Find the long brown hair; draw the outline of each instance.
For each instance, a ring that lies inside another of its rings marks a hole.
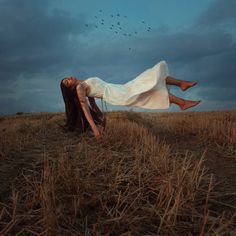
[[[75,86],[69,87],[64,84],[66,78],[65,78],[61,80],[60,85],[65,105],[66,119],[66,126],[69,131],[73,131],[75,130],[81,133],[85,132],[89,126],[89,123],[86,118],[82,108],[79,100],[76,94],[76,88]],[[90,112],[93,118],[95,123],[100,125],[105,126],[104,121],[99,118],[99,114],[98,114],[89,107]]]

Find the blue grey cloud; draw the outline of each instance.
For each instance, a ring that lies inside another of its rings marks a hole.
[[[224,0],[214,0],[216,1],[212,1],[210,7],[199,17],[198,22],[201,26],[206,27],[211,26],[209,27],[215,26],[219,27],[220,26],[225,26],[228,24],[235,24],[236,18],[235,10],[236,8],[236,1],[232,0],[222,1]]]
[[[81,15],[82,16],[75,17],[60,9],[48,10],[50,1],[10,0],[0,1],[1,6],[0,11],[1,30],[0,45],[0,62],[1,70],[0,79],[8,77],[8,80],[13,79],[20,74],[27,74],[38,73],[50,70],[56,70],[56,66],[70,66],[71,60],[74,50],[71,38],[80,34],[84,34],[88,29],[84,28],[85,16]]]
[[[76,15],[57,7],[55,2],[47,0],[38,1],[24,0],[0,0],[0,78],[1,82],[0,93],[2,114],[20,111],[54,111],[63,109],[63,103],[60,92],[59,85],[60,79],[67,75],[75,75],[82,79],[91,76],[97,76],[109,82],[122,83],[132,79],[144,70],[162,60],[167,60],[172,75],[180,79],[199,81],[199,85],[192,90],[195,97],[209,102],[216,101],[222,107],[232,103],[236,98],[235,94],[232,88],[236,87],[235,69],[236,51],[235,31],[236,27],[235,1],[231,0],[227,1],[220,0],[212,1],[208,9],[199,16],[191,27],[177,32],[154,28],[151,34],[143,34],[138,37],[122,40],[95,34],[95,29],[93,23],[90,28],[84,25],[89,22],[85,14]],[[184,97],[188,95],[178,93]],[[127,49],[131,47],[131,52]],[[177,88],[173,88],[178,92]]]

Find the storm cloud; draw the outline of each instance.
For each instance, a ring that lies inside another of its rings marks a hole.
[[[174,77],[186,80],[197,80],[200,84],[189,93],[182,93],[175,87],[171,88],[174,94],[190,99],[201,99],[203,103],[198,110],[233,109],[236,103],[236,96],[233,89],[236,85],[236,69],[235,65],[236,57],[236,15],[233,10],[236,3],[232,0],[227,1],[220,0],[212,1],[206,10],[202,12],[191,26],[180,31],[165,30],[161,27],[154,28],[151,34],[143,34],[135,38],[121,40],[111,37],[106,40],[106,36],[96,35],[93,23],[90,28],[84,25],[90,21],[85,13],[74,14],[58,6],[53,1],[45,0],[40,1],[20,0],[0,0],[0,79],[1,83],[0,92],[1,114],[10,114],[19,111],[62,111],[64,107],[60,92],[59,83],[62,78],[68,75],[74,75],[81,78],[96,76],[100,77],[108,82],[123,83],[132,79],[144,70],[152,66],[161,60],[166,60]],[[128,46],[132,44],[132,51],[128,52]]]

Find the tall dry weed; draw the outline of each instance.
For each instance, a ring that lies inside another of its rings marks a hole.
[[[165,119],[167,125],[162,127],[164,132],[167,130],[185,132],[179,122],[182,122],[183,118],[177,116],[175,120],[167,115],[156,117],[152,115],[146,116],[143,124],[126,119],[128,114],[119,113],[108,115],[108,124],[103,138],[110,142],[102,143],[96,143],[93,138],[84,134],[80,136],[72,135],[66,138],[58,137],[61,141],[54,148],[54,152],[47,148],[34,168],[27,169],[22,173],[24,181],[21,186],[14,186],[18,192],[18,198],[9,206],[2,204],[1,224],[2,232],[22,232],[30,234],[57,235],[194,235],[234,234],[236,215],[216,212],[212,202],[217,194],[214,190],[214,179],[207,172],[204,166],[205,151],[197,156],[198,161],[192,161],[193,154],[186,152],[184,158],[179,158],[178,153],[173,153],[168,143],[160,139],[146,126],[150,125],[158,127],[157,120]],[[59,122],[63,118],[58,116],[47,121],[43,129],[55,128],[55,122]],[[190,127],[191,132],[196,132],[196,127],[202,132],[203,120]]]

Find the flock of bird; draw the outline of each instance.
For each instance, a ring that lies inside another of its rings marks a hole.
[[[127,32],[127,30],[125,30],[125,25],[121,25],[123,24],[121,23],[123,19],[127,19],[128,18],[127,15],[121,15],[120,13],[112,14],[109,15],[110,19],[111,20],[106,20],[106,23],[102,16],[103,10],[99,10],[99,15],[95,15],[94,18],[96,19],[95,28],[97,28],[97,29],[101,27],[113,31],[114,34],[121,35],[126,37],[130,37],[138,35],[140,33],[137,31]],[[141,21],[142,25],[145,27],[145,31],[150,32],[152,28],[149,25],[148,27],[145,21]],[[88,25],[86,22],[85,27],[89,27],[89,23]],[[131,48],[128,49],[131,50]],[[94,24],[93,25],[94,27]]]

